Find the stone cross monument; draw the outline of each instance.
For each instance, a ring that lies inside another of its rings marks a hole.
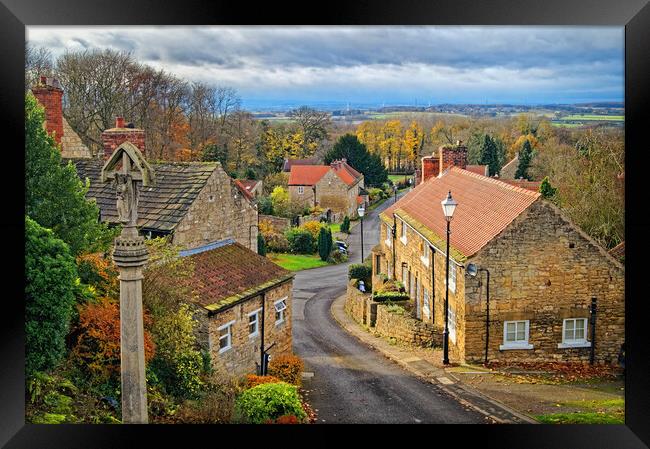
[[[118,218],[123,227],[120,237],[116,238],[114,243],[113,260],[119,269],[120,291],[121,387],[122,403],[122,422],[146,424],[148,420],[147,407],[147,396],[145,370],[142,292],[143,267],[148,259],[148,253],[143,239],[136,230],[139,183],[146,187],[155,183],[153,170],[145,160],[139,149],[129,142],[124,142],[113,153],[103,167],[101,175],[102,182],[112,181],[116,189]]]

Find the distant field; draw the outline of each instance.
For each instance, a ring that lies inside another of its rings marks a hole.
[[[397,112],[379,113],[372,113],[367,114],[367,119],[385,120],[386,119],[397,119],[401,117],[407,116],[430,117],[440,116],[455,117],[469,117],[465,114],[430,112],[408,111],[395,111]]]
[[[560,120],[571,121],[624,121],[624,115],[595,115],[577,114],[575,115],[571,115],[560,118]]]

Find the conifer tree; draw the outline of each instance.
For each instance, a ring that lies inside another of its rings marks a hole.
[[[519,162],[517,170],[515,174],[515,178],[518,179],[523,177],[525,179],[530,180],[530,177],[528,173],[528,169],[530,165],[533,154],[533,151],[529,140],[525,140],[519,153]]]

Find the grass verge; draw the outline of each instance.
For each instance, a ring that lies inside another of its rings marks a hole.
[[[551,424],[624,424],[624,399],[578,401],[570,401],[562,402],[561,405],[576,408],[580,410],[576,412],[537,415],[534,417],[542,423]]]
[[[270,253],[266,256],[273,262],[290,271],[297,271],[329,265],[327,261],[322,261],[318,255],[303,255],[297,254],[275,253]]]

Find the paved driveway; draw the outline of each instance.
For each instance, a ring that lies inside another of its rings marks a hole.
[[[303,385],[309,402],[317,411],[319,423],[481,423],[486,421],[482,415],[465,407],[449,396],[437,386],[418,379],[344,331],[333,318],[330,312],[332,301],[346,290],[347,276],[347,263],[298,272],[294,281],[293,320],[293,344],[295,353],[304,359],[306,366],[305,370],[314,373],[313,377],[304,380]],[[378,213],[393,203],[392,198],[364,218],[364,257],[378,241]],[[356,225],[349,239],[350,263],[360,263],[360,226]]]

